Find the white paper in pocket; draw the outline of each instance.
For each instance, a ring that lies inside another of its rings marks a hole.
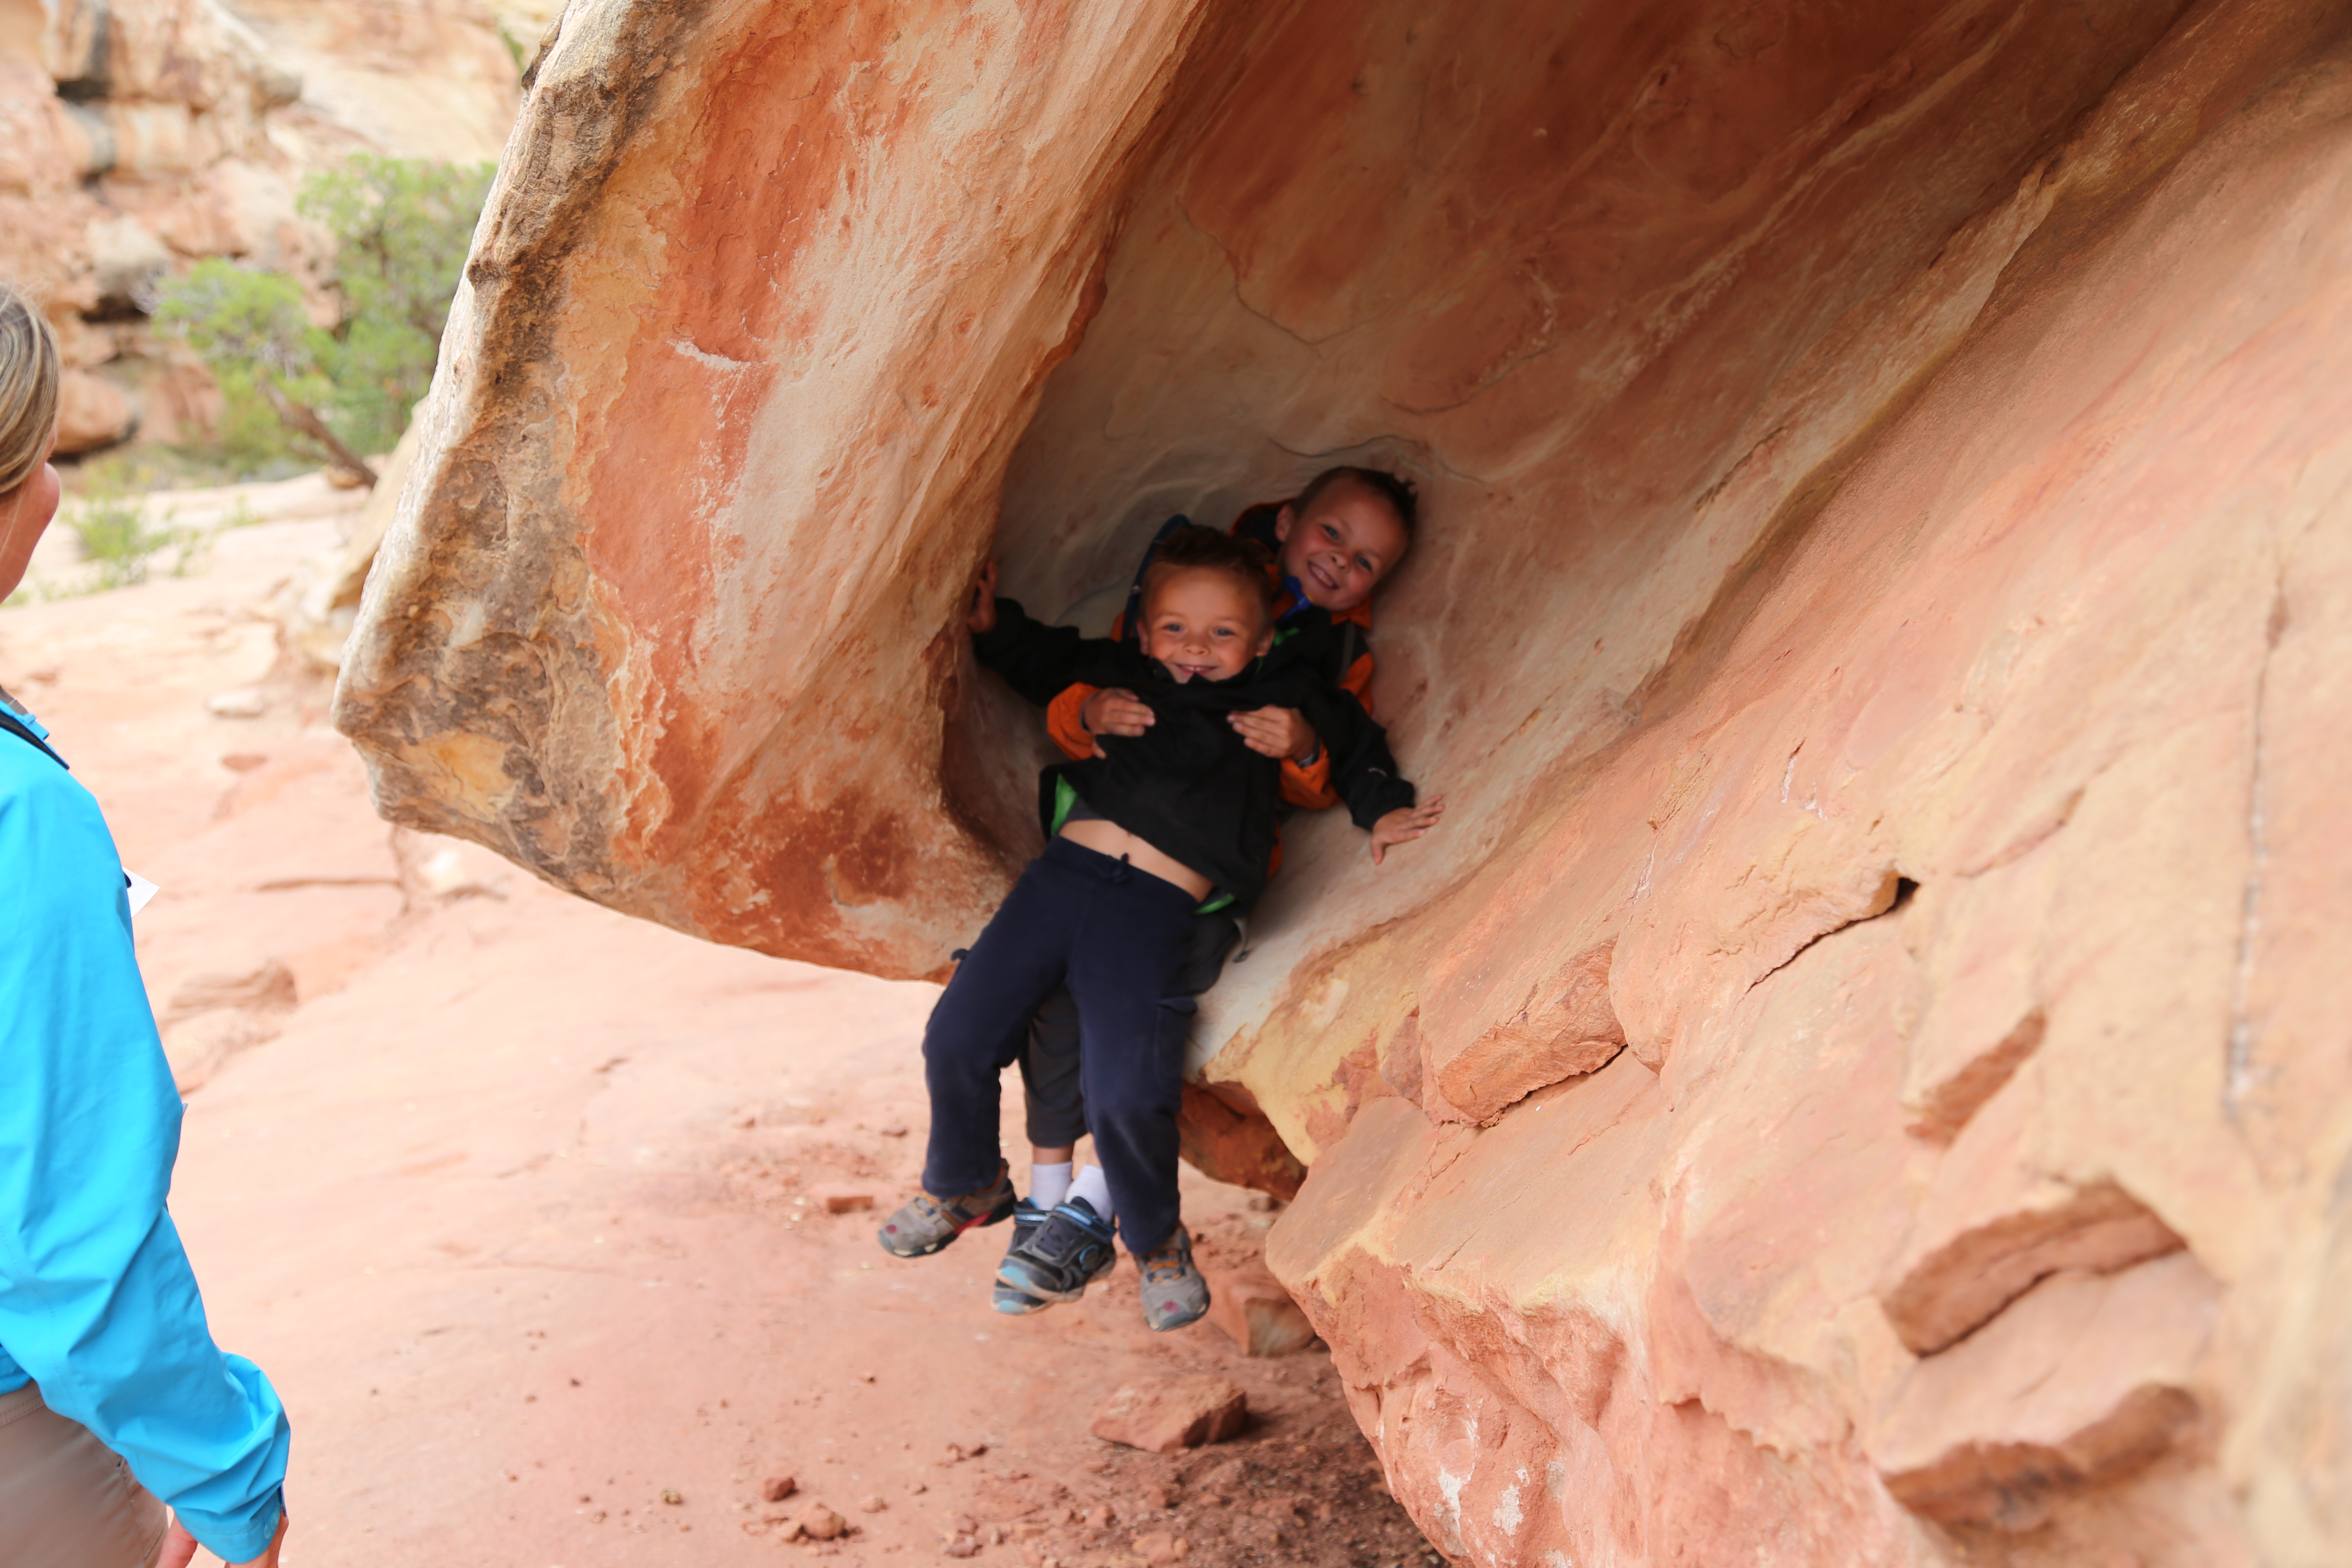
[[[159,891],[158,885],[126,868],[126,894],[130,912],[135,917]]]

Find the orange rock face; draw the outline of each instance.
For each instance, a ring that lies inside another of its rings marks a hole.
[[[898,975],[939,973],[1030,850],[1037,721],[969,661],[959,607],[984,554],[1033,609],[1085,618],[1171,510],[1219,521],[1338,460],[1390,463],[1423,484],[1423,536],[1378,605],[1376,705],[1412,774],[1452,802],[1441,830],[1374,868],[1344,821],[1299,821],[1243,962],[1203,1000],[1195,1068],[1234,1119],[1255,1105],[1307,1173],[1268,1258],[1336,1352],[1398,1494],[1448,1553],[1486,1563],[2320,1563],[2350,1558],[2349,1154],[2352,828],[2336,779],[2352,633],[2352,70],[2340,6],[2306,0],[1498,5],[1112,4],[1094,8],[668,6],[575,3],[530,99],[469,268],[412,477],[346,659],[338,709],[395,818],[481,840],[584,895],[718,940]]]

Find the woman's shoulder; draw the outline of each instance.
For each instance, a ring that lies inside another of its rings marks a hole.
[[[116,852],[97,801],[50,747],[47,732],[20,708],[0,707],[0,715],[14,722],[0,722],[0,849],[16,867],[0,866],[0,876],[18,874],[28,854],[50,864],[89,854],[100,854],[110,861]]]

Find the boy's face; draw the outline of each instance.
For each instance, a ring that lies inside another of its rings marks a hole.
[[[1308,601],[1338,616],[1362,605],[1406,552],[1410,539],[1390,502],[1371,488],[1351,479],[1341,479],[1326,487],[1303,511],[1286,506],[1277,516],[1275,531],[1281,546],[1278,560],[1282,575],[1300,583]]]
[[[1171,572],[1153,584],[1146,608],[1143,652],[1165,666],[1181,684],[1195,679],[1217,682],[1235,677],[1271,647],[1273,629],[1262,597],[1221,570],[1192,569]]]

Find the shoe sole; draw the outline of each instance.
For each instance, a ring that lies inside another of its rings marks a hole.
[[[1059,1302],[1055,1300],[1042,1299],[1000,1284],[992,1293],[992,1307],[994,1311],[1006,1315],[1027,1315],[1045,1310]]]
[[[1114,1256],[1073,1289],[1062,1289],[1029,1273],[1019,1261],[1010,1258],[1001,1265],[995,1281],[999,1286],[1034,1297],[1048,1303],[1065,1303],[1081,1300],[1087,1287],[1108,1276],[1116,1261]]]
[[[1209,1303],[1204,1302],[1198,1310],[1188,1316],[1176,1321],[1152,1321],[1147,1318],[1147,1326],[1156,1332],[1167,1332],[1188,1327],[1204,1318],[1209,1309]]]

